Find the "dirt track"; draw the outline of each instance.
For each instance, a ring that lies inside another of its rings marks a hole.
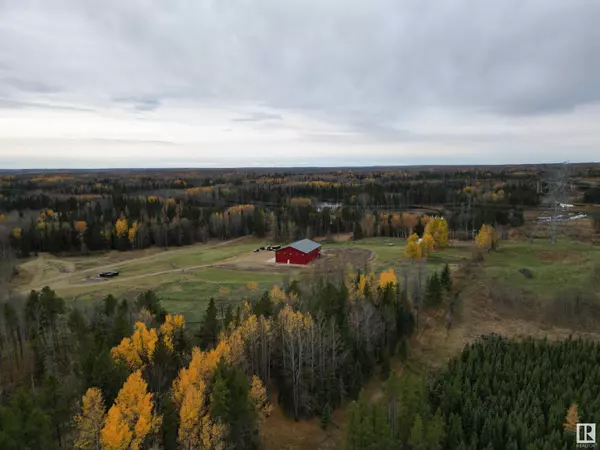
[[[45,286],[50,286],[54,289],[64,288],[81,287],[94,283],[109,284],[179,272],[182,273],[215,266],[236,258],[230,258],[217,262],[158,271],[119,278],[99,280],[95,278],[88,278],[90,273],[94,273],[121,268],[129,264],[155,260],[167,256],[171,257],[181,253],[189,253],[194,246],[161,252],[146,256],[80,270],[74,270],[75,266],[72,262],[52,258],[42,254],[36,259],[23,264],[21,268],[33,274],[33,278],[27,283],[16,288],[18,291],[25,292],[41,289]],[[49,272],[48,267],[53,265],[57,267],[62,266],[68,268],[63,272],[60,268],[56,271],[62,274],[48,278],[43,276]],[[232,240],[218,243],[205,248],[210,249],[233,244],[248,238],[242,237]],[[79,282],[72,281],[75,277],[79,278]]]

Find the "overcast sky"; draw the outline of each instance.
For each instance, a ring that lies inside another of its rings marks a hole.
[[[0,168],[286,166],[300,165],[481,164],[600,160],[600,1],[591,0],[159,0],[0,0]]]

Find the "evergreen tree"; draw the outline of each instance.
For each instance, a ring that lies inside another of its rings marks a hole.
[[[218,312],[213,298],[210,298],[202,323],[196,335],[200,348],[204,349],[215,348],[221,327],[218,318]]]
[[[443,287],[447,292],[451,292],[452,288],[452,281],[448,264],[446,263],[440,277],[441,284]]]
[[[412,450],[427,450],[428,448],[427,442],[425,437],[425,433],[424,426],[422,418],[420,414],[415,414],[414,421],[410,433],[409,441],[408,442]]]
[[[210,410],[210,414],[213,420],[226,425],[228,430],[227,440],[233,449],[252,449],[257,447],[256,436],[256,415],[249,399],[250,384],[245,374],[238,369],[229,366],[222,358],[216,369],[212,381],[212,390]]]
[[[437,272],[435,272],[428,280],[425,298],[425,301],[428,306],[434,306],[438,305],[441,301],[442,297],[442,285],[439,277]]]
[[[52,444],[51,423],[50,419],[40,406],[36,404],[35,399],[24,390],[19,390],[7,406],[0,406],[0,448],[4,450],[43,449],[47,449],[52,448]]]

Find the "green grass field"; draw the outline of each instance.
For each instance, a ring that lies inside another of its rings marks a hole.
[[[210,297],[221,298],[223,286],[229,291],[227,298],[238,299],[246,295],[246,284],[252,281],[257,282],[261,291],[269,289],[275,284],[282,282],[283,274],[268,271],[269,267],[256,271],[236,270],[230,267],[224,268],[216,265],[240,256],[248,255],[263,242],[251,238],[227,243],[197,245],[169,250],[152,249],[136,252],[112,253],[95,256],[58,259],[47,255],[21,265],[24,272],[32,271],[33,280],[19,287],[22,292],[48,285],[69,301],[84,305],[100,299],[109,294],[131,298],[145,290],[154,289],[163,300],[165,306],[170,312],[184,313],[189,321],[195,322],[200,320]],[[523,242],[501,242],[500,249],[485,255],[484,263],[476,266],[478,284],[494,283],[532,293],[539,297],[548,297],[565,287],[589,285],[594,268],[600,264],[600,248],[564,240],[553,246],[548,242],[527,243]],[[405,240],[396,238],[368,238],[358,241],[323,243],[324,249],[362,248],[372,250],[375,254],[370,263],[371,270],[377,272],[393,267],[400,272],[410,266],[404,255]],[[474,247],[467,242],[431,253],[427,261],[429,271],[441,269],[445,263],[458,264],[471,258]],[[95,275],[99,270],[120,270],[120,277],[107,281],[88,281],[86,277]],[[533,271],[533,278],[529,279],[518,272],[522,267]]]
[[[371,267],[376,272],[390,268],[400,269],[409,265],[404,255],[404,247],[406,243],[405,239],[395,238],[381,238],[368,238],[357,241],[327,243],[326,246],[333,248],[363,248],[371,250],[375,252],[375,257],[371,263]],[[428,266],[438,269],[447,263],[452,264],[470,256],[471,250],[468,246],[462,245],[457,247],[450,247],[430,254],[427,261]],[[390,242],[395,245],[389,246]]]
[[[527,243],[523,242],[502,242],[499,251],[488,253],[484,264],[486,276],[493,281],[528,291],[542,297],[549,296],[563,289],[590,286],[595,267],[600,266],[600,248],[591,245],[565,240],[553,246],[546,242]],[[533,275],[531,279],[525,277],[518,271],[522,268],[526,268],[532,271]]]

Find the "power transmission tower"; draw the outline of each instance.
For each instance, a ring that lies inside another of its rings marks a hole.
[[[557,167],[554,171],[550,173],[548,177],[543,183],[549,199],[551,203],[550,207],[551,215],[550,219],[551,231],[551,241],[553,245],[557,243],[558,229],[558,225],[560,221],[560,214],[566,201],[568,196],[568,192],[572,190],[572,186],[569,177],[569,167],[568,162],[564,162]]]

